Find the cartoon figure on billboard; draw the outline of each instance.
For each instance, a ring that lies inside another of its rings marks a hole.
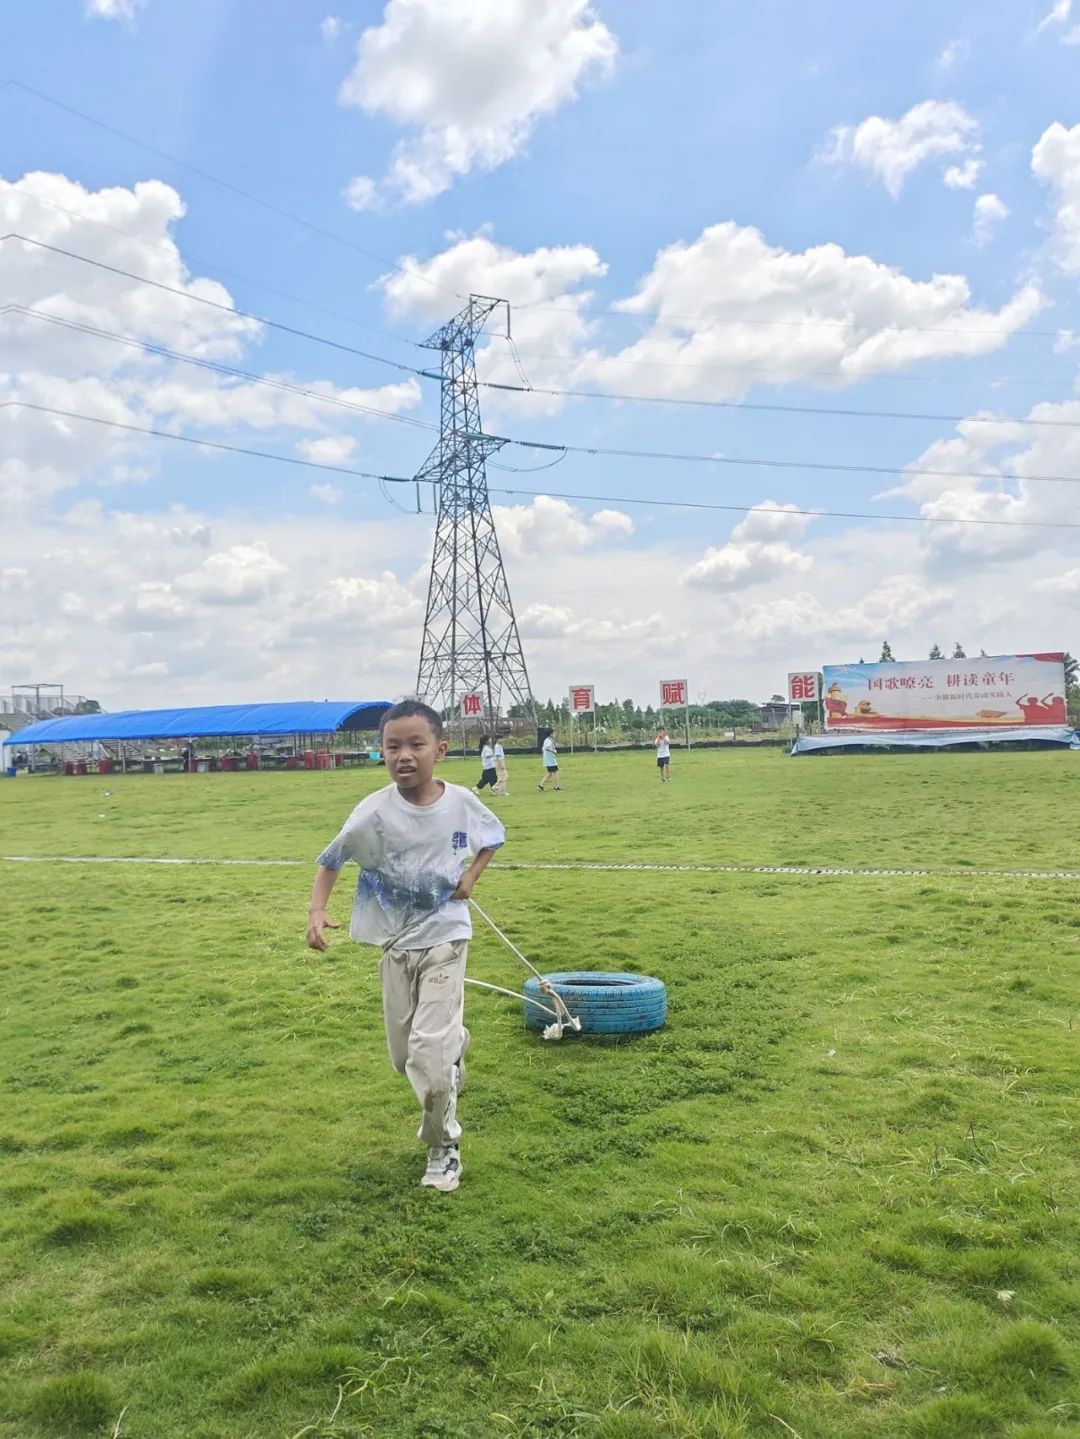
[[[1025,724],[1066,724],[1066,707],[1064,697],[1050,693],[1040,699],[1032,695],[1022,696],[1015,701],[1023,713]]]
[[[838,682],[832,682],[825,696],[825,707],[830,719],[842,719],[847,717],[847,700]]]

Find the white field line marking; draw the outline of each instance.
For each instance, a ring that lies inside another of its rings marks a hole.
[[[527,871],[592,871],[709,874],[745,874],[820,877],[1018,878],[1080,881],[1080,871],[998,869],[969,867],[957,868],[854,868],[834,866],[774,865],[703,865],[573,861],[567,862],[506,861],[492,866],[497,869]],[[269,859],[182,857],[57,856],[2,855],[0,862],[17,863],[106,864],[233,867],[311,867],[312,861],[288,859]]]

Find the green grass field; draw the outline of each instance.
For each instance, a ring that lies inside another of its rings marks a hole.
[[[374,956],[338,936],[325,957],[302,946],[313,856],[383,772],[18,780],[0,785],[0,855],[299,859],[299,868],[0,863],[0,1434],[5,1439],[360,1439],[510,1439],[912,1436],[916,1439],[1046,1439],[1080,1430],[1080,881],[976,875],[970,869],[1080,869],[1080,758],[1054,753],[786,759],[776,752],[675,753],[672,785],[660,788],[649,755],[564,759],[564,794],[537,794],[533,761],[513,765],[505,860],[930,868],[923,877],[489,869],[476,896],[542,968],[625,968],[658,975],[669,985],[669,1025],[653,1037],[547,1044],[525,1032],[516,1002],[470,992],[470,1087],[463,1100],[465,1181],[453,1196],[422,1190],[412,1095],[386,1064]],[[521,970],[490,935],[478,934],[469,961],[474,976],[517,986]],[[471,781],[476,767],[449,762],[446,778]]]

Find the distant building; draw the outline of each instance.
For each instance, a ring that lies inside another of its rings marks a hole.
[[[763,730],[774,731],[789,723],[791,707],[788,702],[769,701],[760,706],[760,725]]]

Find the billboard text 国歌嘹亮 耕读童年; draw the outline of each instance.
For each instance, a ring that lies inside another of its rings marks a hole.
[[[1067,724],[1063,653],[1040,653],[945,660],[824,666],[822,683],[826,728],[832,731],[859,731],[985,728]]]

